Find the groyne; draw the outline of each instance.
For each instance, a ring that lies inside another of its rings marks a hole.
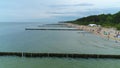
[[[107,58],[120,59],[120,55],[109,55],[95,54],[74,54],[60,53],[33,53],[19,52],[0,52],[0,56],[13,56],[24,57],[28,58],[26,57],[51,57],[64,58],[86,58],[84,59],[93,58]]]
[[[51,30],[64,31],[81,31],[81,29],[53,29],[41,28],[25,28],[25,30]]]

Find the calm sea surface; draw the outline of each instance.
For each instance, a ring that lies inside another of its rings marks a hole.
[[[26,27],[33,28],[68,28],[66,27],[37,27],[42,24],[40,23],[0,23],[0,52],[33,52],[38,53],[36,52],[43,53],[71,53],[90,54],[120,54],[120,42],[117,43],[113,40],[107,40],[107,38],[102,38],[100,37],[84,31],[41,31],[37,30],[31,31],[26,31],[25,29]],[[119,62],[120,64],[120,60],[106,59],[67,59],[49,58],[30,58],[6,57],[0,57],[0,68],[17,68],[15,67],[22,68],[107,68],[105,67],[114,68],[118,68],[120,67]]]

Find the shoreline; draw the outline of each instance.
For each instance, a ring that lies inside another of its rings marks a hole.
[[[118,33],[119,35],[120,32],[120,31],[119,31],[114,28],[110,28],[98,27],[97,26],[93,27],[89,26],[81,25],[70,23],[66,23],[66,25],[70,27],[74,27],[84,31],[90,32],[103,38],[107,38],[109,40],[110,39],[115,40],[116,44],[119,40],[120,42],[120,38],[116,37]]]

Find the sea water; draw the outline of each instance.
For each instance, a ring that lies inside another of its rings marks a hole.
[[[33,31],[25,30],[26,27],[33,28],[43,28],[37,26],[42,24],[40,23],[0,23],[0,52],[21,52],[46,53],[69,53],[88,54],[120,54],[120,42],[116,43],[115,40],[109,40],[106,38],[102,38],[98,36],[88,32],[84,31],[49,31],[51,30],[45,31],[35,30]],[[86,68],[90,67],[101,68],[100,66],[102,66],[102,68],[110,67],[113,68],[114,64],[119,67],[120,65],[116,64],[117,62],[120,63],[120,60],[115,60],[111,59],[107,60],[101,59],[71,59],[47,58],[28,58],[10,57],[0,57],[0,68],[13,68],[17,67],[28,68],[38,68],[42,67],[47,68],[68,68]],[[57,27],[43,27],[46,28],[59,28]],[[66,27],[58,27],[61,28],[68,28]]]
[[[27,58],[11,57],[0,57],[0,68],[120,68],[120,60],[114,59],[78,59],[62,58]]]

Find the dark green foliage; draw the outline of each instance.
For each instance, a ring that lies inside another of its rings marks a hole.
[[[103,14],[97,15],[93,15],[86,17],[80,18],[76,20],[72,21],[66,21],[68,22],[77,24],[82,25],[95,24],[100,25],[104,27],[114,27],[118,29],[119,31],[120,29],[120,12],[119,12],[115,14]]]
[[[118,30],[120,30],[120,24],[116,24],[117,31]]]

